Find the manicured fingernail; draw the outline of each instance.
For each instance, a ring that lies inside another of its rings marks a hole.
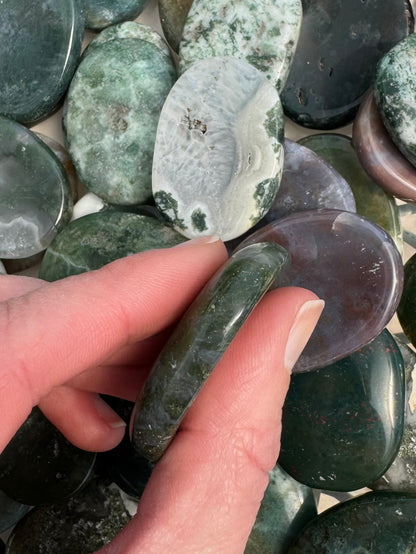
[[[207,236],[203,236],[194,238],[183,242],[178,245],[177,245],[173,248],[178,248],[190,245],[199,244],[205,244],[217,242],[220,240],[220,237],[216,235],[209,235]]]
[[[297,314],[294,322],[290,330],[284,358],[284,362],[286,369],[290,372],[300,356],[313,332],[325,305],[324,301],[319,299],[306,302],[300,309]]]
[[[120,418],[106,402],[99,397],[97,397],[94,402],[97,411],[99,415],[111,428],[115,429],[123,427],[126,427],[126,423]]]

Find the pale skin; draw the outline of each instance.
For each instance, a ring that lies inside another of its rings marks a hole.
[[[104,451],[118,444],[126,431],[120,419],[97,394],[103,393],[134,401],[156,356],[173,325],[210,277],[228,258],[222,241],[186,243],[180,247],[146,252],[116,261],[99,270],[51,283],[27,277],[0,276],[0,402],[2,408],[2,424],[0,428],[0,449],[4,448],[35,405],[77,446],[91,451]],[[276,463],[280,445],[281,410],[290,380],[288,366],[299,355],[323,308],[316,301],[302,324],[305,330],[288,357],[285,353],[291,328],[303,306],[317,297],[310,291],[290,287],[268,292],[243,326],[189,410],[176,436],[153,472],[135,517],[114,540],[100,551],[107,554],[159,553],[184,554],[206,553],[231,554],[243,552],[268,481],[267,473]]]

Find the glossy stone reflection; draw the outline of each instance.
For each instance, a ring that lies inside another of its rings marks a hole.
[[[301,286],[313,290],[326,304],[323,313],[309,342],[294,368],[295,373],[325,366],[353,352],[369,342],[379,334],[390,320],[396,310],[402,290],[403,270],[401,257],[391,238],[383,229],[357,214],[333,210],[321,210],[292,214],[270,224],[249,236],[240,247],[257,242],[274,241],[288,250],[291,258],[291,264],[285,275],[279,278],[277,284]]]
[[[2,491],[0,489],[0,533],[1,533],[9,529],[19,521],[29,510],[30,506],[21,503],[16,501],[8,496]]]
[[[85,26],[90,29],[95,30],[100,30],[106,27],[123,21],[135,19],[143,10],[148,0],[84,0],[84,4]]]

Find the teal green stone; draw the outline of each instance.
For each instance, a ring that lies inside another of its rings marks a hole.
[[[286,554],[414,554],[416,541],[416,496],[411,494],[388,492],[371,492],[337,505],[329,510],[324,512],[314,520],[308,524],[288,550]]]
[[[152,249],[172,247],[184,241],[184,237],[165,224],[153,217],[109,209],[84,216],[71,222],[56,238],[47,250],[43,259],[39,274],[42,279],[52,281],[99,268],[117,259],[136,253]]]
[[[87,188],[108,202],[123,205],[144,203],[152,197],[151,182],[153,153],[159,116],[166,97],[176,78],[176,71],[172,59],[153,42],[136,38],[107,38],[104,42],[98,43],[88,49],[74,76],[68,93],[63,122],[68,149],[80,179]]]
[[[301,484],[292,478],[277,465],[269,474],[269,483],[267,487],[254,525],[248,540],[244,554],[284,554],[291,543],[307,523],[317,515],[317,511],[312,489]]]
[[[124,21],[134,19],[142,12],[148,0],[84,0],[84,4],[85,26],[90,29],[95,30],[100,30],[111,25]]]
[[[0,5],[0,114],[28,125],[33,124],[47,116],[57,107],[69,84],[79,60],[84,30],[84,21],[82,11],[82,0],[54,0],[42,1],[3,0]]]
[[[397,311],[398,318],[404,332],[410,341],[415,347],[416,343],[416,254],[413,254],[404,266],[404,277],[403,290],[400,302]]]
[[[138,453],[152,461],[156,461],[160,458],[175,434],[186,412],[241,326],[273,282],[277,275],[288,264],[288,254],[283,248],[273,243],[257,243],[241,250],[232,256],[217,272],[206,285],[180,321],[157,359],[147,380],[136,402],[131,428],[132,442]]]
[[[36,135],[21,125],[0,115],[0,259],[23,258],[35,255],[45,249],[56,235],[69,221],[72,211],[72,199],[65,170],[56,156]]]
[[[321,133],[302,138],[299,143],[311,149],[329,163],[347,181],[351,188],[355,198],[357,213],[378,224],[386,230],[394,240],[399,251],[403,253],[403,240],[402,231],[398,209],[394,197],[388,194],[367,175],[360,162],[355,151],[351,138],[340,134],[330,133]]]
[[[411,34],[396,45],[382,58],[379,64],[374,85],[374,97],[383,122],[393,141],[406,158],[414,165],[416,165],[416,75],[415,71],[416,63],[416,36]]]
[[[281,448],[279,463],[292,477],[311,487],[336,491],[352,491],[369,485],[383,475],[397,454],[403,434],[405,393],[404,388],[404,366],[402,357],[397,345],[389,332],[385,329],[376,339],[353,354],[326,367],[310,372],[293,375],[283,410]]]

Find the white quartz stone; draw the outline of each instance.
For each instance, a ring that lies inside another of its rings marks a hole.
[[[93,193],[87,193],[75,204],[73,209],[72,220],[74,220],[89,214],[98,212],[105,208],[108,204],[102,200],[102,199]]]

